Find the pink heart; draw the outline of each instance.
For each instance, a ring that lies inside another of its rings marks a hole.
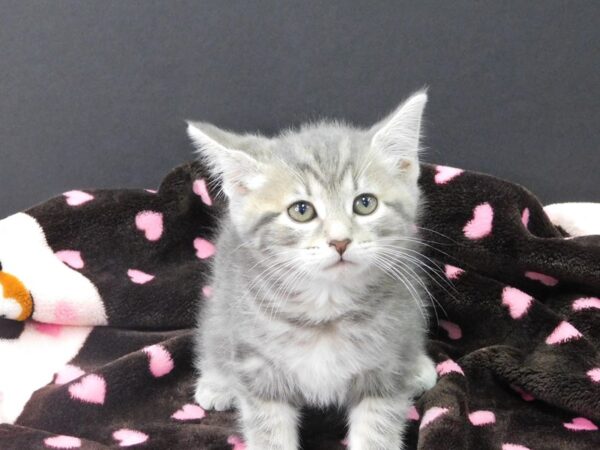
[[[572,418],[572,422],[568,423],[563,423],[563,426],[568,429],[574,431],[595,431],[599,428],[592,422],[588,419],[583,417]]]
[[[522,213],[521,217],[521,221],[524,227],[527,229],[528,227],[530,215],[530,210],[527,208],[525,208]]]
[[[246,450],[246,445],[244,441],[240,438],[237,436],[229,436],[227,441],[229,444],[234,446],[232,450]]]
[[[588,371],[586,374],[590,379],[591,380],[596,383],[600,383],[600,366],[599,368],[595,368]]]
[[[62,325],[47,323],[33,322],[34,329],[40,333],[53,337],[59,336],[62,330]]]
[[[61,300],[56,304],[54,312],[54,322],[57,324],[72,325],[77,324],[78,320],[78,313],[76,308],[70,303],[66,301]]]
[[[196,195],[200,196],[202,200],[206,205],[211,206],[212,204],[212,200],[208,192],[205,180],[204,179],[194,180],[193,187],[193,191]]]
[[[428,425],[447,413],[448,413],[449,409],[440,407],[432,407],[427,410],[424,414],[419,429],[423,429]]]
[[[128,269],[127,274],[133,283],[140,284],[144,284],[149,282],[155,278],[155,276],[135,269]]]
[[[445,274],[448,279],[453,280],[457,279],[460,275],[464,273],[464,270],[460,268],[450,265],[445,265]]]
[[[183,420],[181,421],[190,420],[198,420],[204,418],[206,414],[204,409],[198,405],[192,404],[185,404],[182,408],[174,413],[171,417],[177,420]]]
[[[451,358],[445,361],[440,363],[435,367],[437,372],[440,376],[445,375],[452,373],[458,373],[464,375],[462,368],[454,361]]]
[[[153,376],[158,378],[168,374],[173,370],[174,364],[170,353],[161,345],[152,345],[144,348],[143,350],[149,357],[149,369]]]
[[[45,445],[52,448],[64,449],[68,449],[77,448],[81,447],[81,439],[72,436],[60,435],[57,436],[49,437],[44,440]]]
[[[518,444],[507,443],[503,443],[502,446],[502,450],[530,450],[529,448]]]
[[[600,309],[600,299],[595,297],[591,297],[587,298],[580,298],[574,301],[572,306],[573,310],[578,311],[589,309]]]
[[[556,278],[543,274],[535,272],[529,271],[525,273],[525,277],[526,277],[533,280],[538,281],[547,286],[554,286],[559,282]]]
[[[82,369],[76,366],[72,365],[67,365],[61,369],[56,375],[54,383],[58,385],[63,385],[68,383],[86,374]]]
[[[462,335],[462,331],[459,325],[456,324],[452,322],[444,320],[439,320],[439,326],[444,329],[448,333],[448,337],[453,340],[456,340],[461,339]]]
[[[69,386],[69,392],[72,398],[87,403],[97,404],[101,405],[104,404],[106,393],[106,381],[99,375],[92,374],[86,376],[79,382]]]
[[[502,304],[508,307],[510,316],[514,319],[518,319],[524,316],[529,309],[533,301],[532,297],[518,289],[508,286],[503,289],[502,296]]]
[[[202,238],[196,238],[194,241],[194,247],[196,250],[196,256],[201,259],[206,259],[214,255],[216,250],[214,245],[210,242]]]
[[[142,211],[136,215],[135,222],[137,229],[144,232],[146,238],[150,241],[156,241],[160,239],[163,233],[163,213],[152,211]]]
[[[563,322],[561,322],[547,338],[545,342],[550,345],[561,344],[571,340],[576,340],[582,337],[582,335],[574,326],[564,320]]]
[[[56,256],[64,263],[75,269],[82,269],[84,266],[84,262],[79,251],[71,250],[63,250],[55,253]]]
[[[88,202],[94,199],[94,196],[85,192],[77,190],[67,192],[63,193],[63,196],[66,197],[67,204],[71,206],[78,206]]]
[[[515,385],[511,385],[511,388],[520,395],[523,400],[528,402],[536,400],[534,396],[529,393],[525,391],[519,387]]]
[[[474,208],[473,214],[473,218],[464,226],[463,230],[466,237],[474,240],[483,238],[491,234],[492,230],[494,212],[489,203],[483,203]]]
[[[412,405],[407,412],[407,416],[406,417],[408,420],[417,421],[420,419],[420,416],[415,406],[413,405]]]
[[[475,426],[484,426],[490,424],[494,424],[496,421],[495,415],[492,411],[478,410],[480,411],[475,411],[469,414],[469,421]]]
[[[114,432],[112,436],[115,440],[119,441],[119,447],[125,447],[132,446],[143,443],[147,441],[149,437],[148,435],[142,432],[136,430],[128,429],[124,428]]]
[[[202,288],[202,292],[205,297],[208,298],[212,297],[213,293],[213,289],[212,286],[208,285],[207,285]]]
[[[434,179],[436,184],[445,184],[451,180],[464,172],[462,169],[455,168],[447,166],[438,165],[436,168],[436,173]]]

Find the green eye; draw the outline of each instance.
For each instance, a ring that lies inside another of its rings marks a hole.
[[[298,222],[307,222],[311,220],[316,217],[316,212],[312,204],[308,202],[304,201],[298,201],[290,206],[288,209],[288,213],[290,217],[294,220]]]
[[[356,214],[363,215],[369,215],[373,213],[376,209],[378,204],[377,198],[371,194],[361,194],[354,199],[353,210]]]

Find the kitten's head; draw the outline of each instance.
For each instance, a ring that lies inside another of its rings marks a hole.
[[[398,245],[409,248],[419,204],[419,190],[417,184],[419,169],[418,157],[422,116],[427,97],[424,92],[418,92],[397,108],[392,114],[369,129],[359,129],[335,122],[323,122],[306,125],[271,138],[251,134],[239,135],[203,123],[189,123],[188,132],[201,155],[215,174],[221,177],[223,193],[229,198],[230,219],[246,246],[287,265],[290,270],[302,272],[311,278],[339,282],[352,279],[374,266],[381,268],[395,257]]]

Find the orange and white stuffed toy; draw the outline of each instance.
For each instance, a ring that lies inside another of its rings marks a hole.
[[[23,283],[16,277],[6,272],[2,271],[2,267],[0,263],[0,317],[18,321],[24,321],[32,315],[33,311],[33,300],[31,294]]]

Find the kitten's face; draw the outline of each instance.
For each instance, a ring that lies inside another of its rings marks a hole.
[[[289,262],[289,269],[301,270],[312,278],[338,280],[352,277],[391,258],[394,246],[411,243],[407,240],[412,234],[418,199],[416,184],[412,178],[403,176],[398,170],[385,167],[386,159],[369,149],[368,141],[357,135],[354,143],[345,138],[327,140],[327,148],[312,149],[311,143],[296,136],[291,139],[280,139],[273,142],[273,153],[287,154],[286,163],[274,162],[266,168],[264,184],[245,194],[231,212],[237,227],[253,247],[264,253]],[[335,134],[333,128],[320,131]]]
[[[255,249],[263,260],[267,258],[288,274],[296,273],[304,278],[339,283],[354,281],[368,270],[388,266],[398,255],[398,247],[410,248],[419,201],[418,178],[418,145],[421,114],[426,98],[424,94],[418,94],[407,101],[391,117],[369,130],[361,130],[334,123],[324,123],[302,127],[299,131],[285,133],[273,139],[250,136],[237,136],[206,126],[189,131],[215,169],[223,173],[224,190],[230,201],[230,217],[247,247]]]

